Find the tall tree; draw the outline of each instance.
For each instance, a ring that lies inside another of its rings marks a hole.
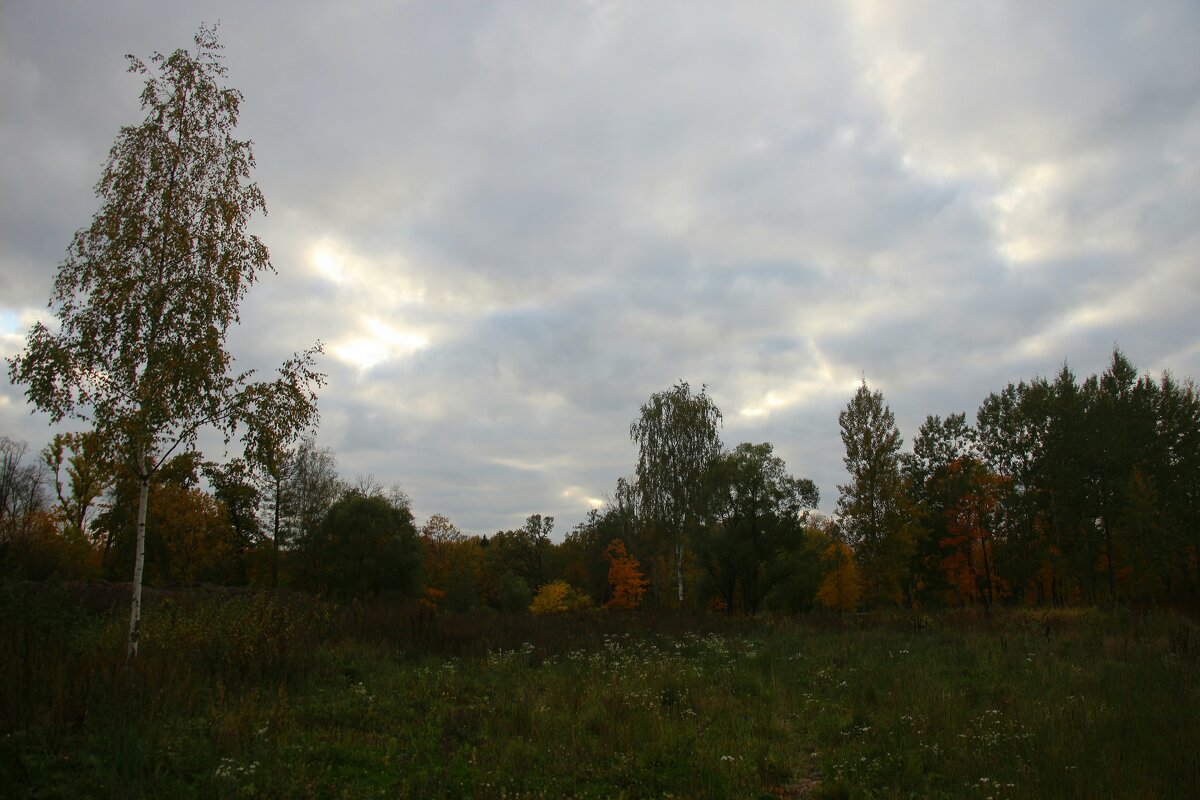
[[[42,451],[42,461],[52,470],[55,490],[66,531],[83,536],[86,532],[86,524],[95,501],[101,497],[114,478],[111,467],[104,461],[101,442],[94,432],[56,434],[49,445]],[[64,472],[67,480],[64,486]]]
[[[640,447],[636,475],[644,513],[673,536],[675,571],[678,603],[682,607],[684,600],[684,544],[693,536],[704,507],[703,476],[723,450],[717,428],[723,419],[721,413],[702,385],[699,393],[693,394],[688,383],[682,380],[669,390],[655,393],[641,408],[639,419],[630,425],[630,437]]]
[[[951,466],[965,459],[972,460],[976,454],[975,432],[967,422],[965,413],[949,414],[944,420],[938,415],[927,416],[914,439],[912,452],[901,456],[902,469],[914,510],[915,532],[911,582],[914,602],[942,601],[948,588],[941,563],[943,556],[941,542],[946,536],[947,513],[955,506],[962,490]]]
[[[245,437],[247,458],[244,462],[245,480],[257,493],[259,501],[256,505],[259,531],[268,542],[269,586],[276,587],[280,582],[280,571],[286,550],[303,548],[304,542],[313,535],[328,510],[348,488],[337,472],[336,458],[330,449],[318,447],[312,433],[300,436],[297,431],[280,429],[277,421],[266,420],[261,428],[251,428]]]
[[[959,604],[966,605],[982,599],[989,613],[1001,595],[1007,594],[1007,583],[998,576],[996,566],[997,534],[1002,532],[999,522],[1000,501],[1007,479],[990,472],[975,459],[964,457],[951,462],[940,479],[941,484],[958,487],[949,494],[957,498],[946,511],[945,535],[940,542],[943,553],[942,564],[952,591],[956,593]]]
[[[156,525],[151,534],[157,541],[156,575],[149,578],[165,584],[240,583],[241,546],[223,501],[197,487],[170,483],[156,488],[154,499]],[[152,568],[148,562],[147,573]]]
[[[903,455],[901,461],[905,474],[915,493],[919,494],[936,471],[961,458],[974,457],[977,451],[974,430],[966,421],[965,413],[949,414],[944,420],[939,416],[930,414],[922,424],[914,441],[912,453]]]
[[[574,586],[586,592],[598,604],[604,604],[611,596],[610,584],[608,579],[609,565],[604,552],[612,540],[621,538],[619,516],[610,504],[602,510],[596,508],[590,509],[585,519],[564,535],[563,541],[556,547],[563,577]]]
[[[387,496],[382,493],[367,495],[357,490],[349,490],[331,507],[314,535],[304,546],[315,554],[305,578],[311,587],[322,593],[340,597],[378,597],[385,594],[414,597],[420,584],[420,547],[411,509],[397,495]]]
[[[423,552],[423,561],[426,585],[445,592],[455,565],[453,556],[468,538],[443,514],[433,514],[420,530],[420,540]]]
[[[1164,590],[1168,596],[1177,596],[1186,592],[1194,604],[1200,597],[1200,526],[1194,523],[1200,516],[1200,396],[1191,380],[1180,383],[1168,374],[1163,374],[1159,384],[1157,412],[1159,434],[1155,440],[1157,448],[1152,475],[1162,502],[1164,547],[1168,550],[1168,564],[1163,572]]]
[[[45,500],[43,466],[42,462],[22,463],[28,452],[28,443],[0,435],[0,566],[4,566],[9,559],[13,545],[35,528],[40,518],[45,517],[46,504]]]
[[[212,425],[231,436],[240,423],[274,419],[296,428],[308,426],[316,415],[315,388],[323,381],[312,365],[319,345],[287,360],[275,382],[252,383],[252,372],[236,374],[225,342],[246,291],[270,265],[267,247],[246,229],[252,217],[266,208],[262,192],[249,178],[254,161],[250,142],[234,138],[242,95],[220,84],[226,73],[215,30],[202,27],[194,38],[195,50],[152,55],[150,65],[130,55],[130,72],[146,77],[141,101],[145,116],[142,123],[121,128],[95,189],[101,205],[90,226],[77,232],[57,275],[50,304],[58,323],[56,330],[37,321],[28,335],[25,350],[9,362],[12,383],[27,385],[27,398],[57,422],[69,416],[88,420],[115,462],[121,460],[140,482],[139,504],[128,654],[135,657],[140,626],[141,584],[147,505],[151,476],[174,451],[194,449],[199,430]]]
[[[294,548],[305,561],[300,567],[301,571],[309,571],[317,566],[311,562],[315,552],[306,545],[315,536],[322,521],[332,506],[349,489],[338,473],[336,458],[330,447],[319,447],[312,436],[304,436],[297,445],[282,452],[276,473],[265,473],[270,479],[265,490],[266,500],[265,506],[271,517],[266,524],[272,532],[273,544],[277,564],[280,551]]]
[[[241,584],[261,581],[259,565],[264,538],[264,532],[260,520],[261,492],[252,477],[250,466],[245,459],[235,458],[224,464],[208,463],[202,465],[202,471],[211,488],[214,498],[222,503],[232,535],[230,539],[231,552],[227,555],[221,580],[228,583]]]
[[[745,613],[754,614],[771,588],[771,579],[779,576],[768,569],[770,564],[803,535],[806,509],[815,508],[819,502],[819,492],[811,480],[790,476],[783,460],[775,455],[769,443],[757,444],[743,443],[716,459],[705,477],[709,503],[707,525],[701,526],[696,543],[696,551],[712,585],[731,612],[739,606]]]
[[[26,516],[31,512],[44,510],[42,464],[22,464],[28,452],[28,443],[0,435],[0,530],[13,530],[21,527]]]
[[[864,381],[839,416],[842,440],[846,450],[844,461],[850,476],[850,483],[839,486],[838,508],[841,528],[860,565],[867,600],[895,602],[910,592],[906,583],[912,546],[911,517],[900,467],[899,453],[902,442],[893,414],[885,403],[881,392],[871,390]]]
[[[1052,383],[1046,383],[1046,391],[1028,390],[1021,400],[1021,414],[1042,420],[1043,435],[1038,437],[1033,455],[1033,482],[1021,487],[1030,500],[1018,504],[1018,513],[1007,515],[1023,521],[1036,513],[1033,527],[1025,524],[1020,527],[1027,550],[1034,549],[1037,565],[1032,585],[1036,601],[1060,604],[1066,601],[1069,583],[1075,583],[1074,593],[1082,590],[1082,578],[1095,570],[1091,542],[1095,516],[1091,509],[1088,473],[1092,438],[1086,428],[1087,408],[1092,400],[1083,392],[1070,368],[1064,364]],[[1045,394],[1045,407],[1040,407],[1039,396]],[[1006,494],[1006,502],[1011,503],[1014,491]]]
[[[550,537],[554,524],[554,517],[534,514],[528,517],[523,528],[497,532],[490,540],[488,557],[497,576],[502,578],[510,574],[524,581],[531,591],[548,582],[551,570],[548,569],[547,560],[553,547]]]
[[[1123,508],[1127,501],[1129,487],[1144,478],[1157,433],[1154,409],[1157,386],[1147,378],[1139,380],[1136,368],[1119,349],[1114,349],[1110,366],[1099,378],[1094,402],[1089,410],[1093,431],[1093,478],[1103,542],[1104,564],[1111,603],[1118,599],[1117,562],[1121,551],[1128,551],[1130,543],[1120,525]]]

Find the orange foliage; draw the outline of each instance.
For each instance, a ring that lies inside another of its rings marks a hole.
[[[942,548],[952,551],[940,560],[940,565],[953,592],[952,599],[962,606],[975,604],[979,599],[979,574],[974,562],[975,549],[965,536],[944,537],[940,542]]]
[[[633,609],[638,607],[646,590],[648,583],[640,568],[640,564],[634,556],[628,553],[622,540],[614,538],[604,552],[610,563],[608,579],[613,588],[613,597],[606,605],[607,607]]]
[[[999,505],[999,499],[1006,479],[989,472],[975,471],[969,477],[969,487],[954,506],[946,512],[948,535],[940,541],[941,548],[948,553],[939,562],[954,593],[950,600],[956,600],[962,605],[969,605],[982,601],[989,606],[1009,593],[1009,586],[997,575],[993,551],[993,538],[994,516]],[[951,468],[962,468],[957,461]]]
[[[423,591],[423,595],[419,601],[420,604],[432,610],[436,610],[446,594],[446,592],[432,586],[426,586]]]

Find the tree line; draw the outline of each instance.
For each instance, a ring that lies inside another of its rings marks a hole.
[[[145,581],[161,587],[207,583],[294,588],[336,598],[396,597],[450,610],[552,611],[588,607],[702,608],[728,613],[798,613],[821,607],[846,611],[899,606],[925,608],[1011,605],[1196,604],[1200,590],[1200,531],[1200,405],[1192,382],[1141,375],[1118,349],[1106,371],[1079,381],[1066,366],[1052,379],[1036,377],[988,394],[970,422],[965,412],[925,418],[907,451],[884,396],[863,382],[838,417],[847,470],[833,519],[818,514],[819,493],[811,480],[794,476],[769,443],[742,443],[728,449],[720,442],[720,412],[707,393],[682,382],[649,398],[629,428],[638,456],[633,475],[618,479],[609,500],[555,542],[553,517],[533,513],[520,528],[469,536],[442,514],[417,524],[407,495],[363,478],[352,484],[339,475],[335,454],[308,436],[275,453],[269,468],[238,458],[215,464],[190,451],[170,457],[151,479],[152,519],[145,540]],[[9,576],[127,579],[134,567],[140,482],[137,473],[105,459],[92,434],[57,435],[35,458],[24,443],[0,437],[0,568]]]

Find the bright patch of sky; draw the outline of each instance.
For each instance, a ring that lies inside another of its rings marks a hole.
[[[244,92],[240,132],[253,140],[270,215],[255,224],[279,271],[252,288],[230,346],[241,365],[267,370],[318,339],[326,344],[319,441],[334,450],[347,477],[368,473],[411,494],[418,518],[442,512],[467,531],[490,533],[537,513],[557,515],[560,535],[606,498],[637,460],[627,432],[642,401],[682,379],[707,388],[725,414],[725,443],[771,441],[794,473],[816,480],[827,512],[844,477],[836,417],[862,379],[884,392],[909,440],[926,414],[972,413],[987,393],[1070,362],[1078,375],[1102,371],[1115,343],[1144,371],[1200,375],[1200,47],[1200,7],[1193,2],[942,3],[818,2],[371,3],[122,0],[115,5],[48,0],[6,6],[0,40],[0,298],[0,351],[10,357],[43,307],[70,237],[96,210],[92,187],[119,126],[138,120],[138,79],[125,73],[123,55],[186,47],[199,23],[220,20],[230,84]],[[0,432],[40,447],[52,432],[0,377]]]

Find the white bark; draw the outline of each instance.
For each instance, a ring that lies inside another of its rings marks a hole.
[[[682,561],[683,555],[683,545],[681,540],[677,540],[675,548],[676,567],[677,589],[679,608],[682,609],[684,605],[684,588],[683,565]]]
[[[135,560],[132,593],[131,613],[127,653],[127,660],[131,663],[136,658],[140,633],[141,600],[145,545],[145,536],[149,487],[149,476],[145,474],[146,463],[143,458],[138,514],[137,518]]]

